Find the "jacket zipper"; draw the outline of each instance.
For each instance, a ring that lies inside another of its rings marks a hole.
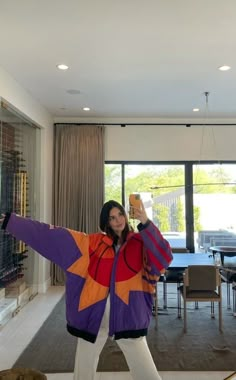
[[[115,257],[113,265],[111,278],[110,287],[110,307],[109,326],[109,335],[110,337],[114,336],[115,328],[115,305],[114,307],[115,301],[115,276],[118,258],[118,257],[120,250],[120,249],[116,252],[115,253]],[[114,251],[116,250],[113,247]]]

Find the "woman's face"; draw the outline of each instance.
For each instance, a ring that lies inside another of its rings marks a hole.
[[[117,236],[121,236],[122,232],[124,229],[126,225],[126,218],[125,216],[119,208],[118,208],[115,207],[110,210],[109,219],[109,225],[115,233]]]

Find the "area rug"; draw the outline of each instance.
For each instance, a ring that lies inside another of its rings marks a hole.
[[[158,316],[158,327],[156,331],[155,327],[155,319],[153,318],[149,331],[147,341],[156,365],[159,371],[235,371],[236,367],[236,318],[233,317],[232,312],[223,307],[223,333],[219,333],[217,309],[216,310],[216,319],[210,319],[210,304],[200,304],[197,310],[192,307],[188,309],[188,331],[185,335],[183,332],[183,320],[177,318],[177,309],[172,307],[168,308],[168,312],[160,312]],[[75,354],[77,339],[66,332],[65,311],[64,296],[58,303],[48,318],[15,363],[13,367],[17,367],[36,368],[44,373],[73,372]],[[122,353],[115,342],[108,339],[100,356],[98,371],[106,372],[107,371],[127,371],[128,369],[126,362]]]

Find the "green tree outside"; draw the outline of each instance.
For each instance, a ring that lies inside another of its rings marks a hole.
[[[136,192],[140,193],[145,192],[151,192],[154,199],[165,194],[168,194],[184,187],[184,167],[165,167],[160,172],[160,167],[156,166],[136,165],[135,168],[131,165],[125,166],[125,196],[126,204],[128,204],[128,198],[129,194]],[[214,166],[209,171],[199,167],[194,168],[193,176],[194,192],[200,194],[223,193],[236,193],[236,186],[225,186],[224,183],[229,183],[231,179],[222,167]],[[165,204],[153,204],[153,221],[160,227],[162,231],[170,231],[173,226],[173,230],[183,232],[185,229],[185,219],[184,206],[180,197],[171,211]],[[105,178],[106,182],[105,191],[105,200],[114,199],[121,203],[122,199],[121,188],[121,164],[109,164],[105,166]],[[200,219],[200,208],[194,205],[194,213],[195,231],[201,230]],[[136,172],[138,166],[138,174],[132,174]]]

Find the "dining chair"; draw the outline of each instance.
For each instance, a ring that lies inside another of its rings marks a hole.
[[[164,283],[163,284],[163,309],[168,309],[168,291],[167,287],[168,283],[176,284],[177,288],[177,301],[178,315],[179,319],[181,317],[180,312],[180,293],[179,289],[181,284],[183,280],[183,272],[179,270],[173,270],[169,271],[168,268],[165,273],[160,278],[160,282]],[[180,247],[178,248],[172,248],[172,252],[175,253],[189,253],[189,250],[185,247]]]
[[[153,315],[155,318],[155,330],[157,330],[158,324],[158,292],[157,290],[158,286],[157,284],[159,283],[156,283],[155,290],[153,294]]]
[[[181,317],[180,312],[180,301],[181,303],[180,286],[183,281],[183,272],[179,270],[173,270],[169,271],[167,270],[165,274],[160,277],[160,282],[164,283],[163,284],[163,309],[166,310],[168,309],[168,284],[176,284],[177,304],[178,313],[178,317]]]
[[[224,268],[220,268],[221,279],[227,283],[227,308],[230,309],[231,309],[230,305],[230,301],[228,301],[228,298],[230,298],[230,284],[232,287],[233,305],[233,316],[236,317],[236,269],[228,267],[229,268],[225,267]]]
[[[221,278],[220,273],[218,268],[212,265],[190,265],[185,271],[183,277],[183,284],[180,288],[180,293],[183,299],[184,309],[184,332],[187,332],[187,302],[211,302],[211,306],[212,305],[216,302],[218,303],[219,325],[219,329],[222,333],[222,303],[221,282]],[[211,317],[214,318],[214,311],[213,307],[211,307]]]

